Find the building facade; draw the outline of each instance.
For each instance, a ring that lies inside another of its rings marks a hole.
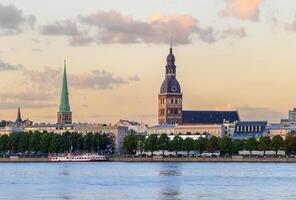
[[[233,137],[235,139],[244,139],[255,138],[259,138],[263,136],[265,136],[267,124],[267,121],[240,121],[235,124],[235,129]]]
[[[293,108],[293,109],[289,111],[289,121],[296,122],[296,108]]]
[[[121,120],[116,124],[119,126],[124,126],[128,127],[128,130],[132,130],[136,132],[136,134],[141,135],[146,135],[147,133],[147,128],[148,128],[147,124],[143,123],[144,122],[139,122],[127,120]]]
[[[59,111],[57,114],[57,123],[60,124],[72,124],[72,113],[70,109],[69,96],[67,79],[66,66],[66,61],[64,61],[64,66],[63,81],[62,86],[61,99],[60,104]]]
[[[199,137],[202,136],[209,136],[224,137],[225,133],[225,127],[223,124],[219,124],[197,125],[199,124],[193,125],[189,125],[169,124],[161,124],[159,125],[153,126],[148,128],[148,135],[155,134],[159,135],[164,133],[173,137],[176,135],[185,136]]]

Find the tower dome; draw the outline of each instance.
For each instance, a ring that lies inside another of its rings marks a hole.
[[[167,62],[167,64],[168,66],[175,65],[175,57],[172,51],[172,47],[171,46],[170,51],[169,55],[168,55],[166,60]]]
[[[160,91],[160,93],[181,93],[181,88],[179,82],[174,78],[167,78],[163,81]]]

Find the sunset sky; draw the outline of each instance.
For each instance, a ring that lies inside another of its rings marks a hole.
[[[157,123],[157,97],[164,75],[165,59],[168,53],[170,37],[173,38],[177,69],[177,77],[182,87],[185,110],[231,110],[238,109],[242,120],[269,120],[274,123],[287,115],[288,110],[296,106],[296,0],[290,0],[144,0],[53,0],[49,1],[31,0],[0,0],[0,119],[15,120],[17,107],[21,106],[23,117],[38,122],[56,122],[56,114],[58,110],[63,62],[67,58],[71,109],[75,122],[100,122],[113,123],[121,119],[143,121],[151,125]]]

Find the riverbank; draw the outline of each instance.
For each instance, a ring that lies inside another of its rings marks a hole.
[[[250,157],[235,156],[231,157],[217,157],[213,158],[207,157],[189,157],[191,158],[186,157],[180,158],[156,157],[150,158],[152,157],[120,157],[110,158],[109,160],[113,162],[239,162],[260,163],[296,163],[296,158],[284,158],[262,157]]]
[[[48,158],[0,158],[0,163],[24,163],[28,162],[29,163],[33,163],[48,162]]]
[[[109,158],[110,163],[111,162],[203,162],[222,163],[233,162],[260,163],[296,163],[296,158],[284,158],[262,157],[250,157],[235,156],[231,157],[218,157],[214,158],[206,157],[192,157],[188,158],[186,157],[180,158],[156,157],[150,158],[152,157],[119,157]],[[48,158],[0,158],[0,163],[37,163],[48,162]]]

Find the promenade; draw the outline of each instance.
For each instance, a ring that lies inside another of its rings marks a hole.
[[[208,157],[192,157],[188,158],[188,157],[177,158],[171,157],[173,158],[165,157],[166,158],[160,157],[117,157],[109,158],[110,163],[111,162],[215,162],[219,163],[226,162],[238,162],[259,163],[296,163],[296,158],[276,157],[250,157],[235,156],[231,157],[212,157],[214,158]],[[0,158],[0,163],[22,163],[26,162],[31,163],[48,162],[48,158]]]

